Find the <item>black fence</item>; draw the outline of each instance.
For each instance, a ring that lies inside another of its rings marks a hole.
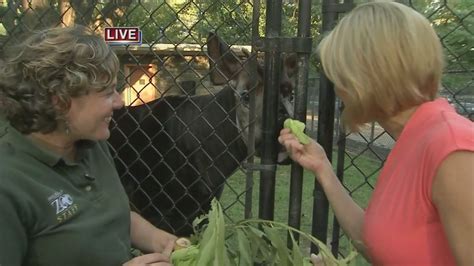
[[[189,234],[191,220],[207,211],[211,197],[219,196],[228,219],[234,221],[255,216],[282,221],[316,236],[331,245],[334,254],[346,256],[350,245],[330,212],[326,198],[318,184],[298,166],[279,166],[276,135],[286,112],[280,100],[287,99],[294,103],[293,116],[307,124],[308,132],[321,143],[332,160],[338,175],[349,192],[359,204],[366,207],[380,168],[395,141],[375,123],[358,134],[344,134],[339,119],[340,105],[327,79],[319,74],[319,67],[314,52],[322,32],[329,31],[343,14],[362,1],[247,0],[202,0],[198,1],[166,0],[79,1],[75,0],[12,0],[0,2],[0,49],[20,40],[31,31],[53,26],[86,25],[102,35],[106,27],[139,27],[142,33],[142,45],[124,45],[114,47],[121,61],[120,88],[127,107],[114,117],[115,125],[111,141],[116,157],[116,164],[135,209],[157,225],[180,234]],[[402,1],[426,16],[438,33],[445,49],[447,63],[441,94],[449,100],[459,113],[474,120],[474,64],[473,3],[469,0],[445,1],[411,1]],[[362,258],[357,263],[365,264]]]

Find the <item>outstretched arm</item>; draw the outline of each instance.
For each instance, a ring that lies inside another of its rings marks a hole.
[[[302,145],[289,129],[283,129],[280,133],[279,142],[286,147],[292,159],[303,167],[313,172],[324,191],[340,225],[352,240],[355,247],[361,254],[365,256],[365,247],[362,242],[362,231],[364,220],[364,210],[352,199],[335,174],[323,148],[313,140],[308,144]]]

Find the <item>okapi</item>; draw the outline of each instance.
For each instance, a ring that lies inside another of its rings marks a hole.
[[[262,69],[259,65],[258,77],[251,76],[248,60],[241,60],[232,51],[217,35],[210,33],[207,45],[211,71],[211,80],[216,84],[228,84],[214,95],[191,96],[166,96],[139,106],[129,106],[114,113],[110,141],[116,165],[133,207],[150,222],[156,226],[180,236],[190,235],[192,231],[192,223],[195,218],[209,211],[212,198],[222,195],[225,180],[234,173],[247,156],[247,140],[249,124],[248,97],[252,82],[257,84],[255,88],[256,110],[255,133],[255,149],[259,149],[262,135],[261,131],[263,102]],[[280,91],[286,99],[292,93],[293,85],[291,79],[295,72],[296,60],[293,56],[285,59],[282,69],[282,79]],[[281,123],[285,117],[280,117]]]

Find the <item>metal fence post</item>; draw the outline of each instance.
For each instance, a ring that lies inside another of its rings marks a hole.
[[[309,60],[310,53],[298,53],[298,74],[296,79],[295,94],[295,115],[294,119],[296,119],[306,123],[308,84]],[[288,224],[295,228],[300,228],[301,220],[301,208],[303,179],[303,170],[301,166],[293,162],[291,170],[291,177],[290,188],[289,205]],[[300,0],[298,8],[299,13],[298,22],[298,38],[310,38],[311,14],[311,0]],[[299,234],[294,234],[295,239],[299,239]]]
[[[277,134],[274,129],[276,129],[279,99],[279,93],[277,88],[279,88],[281,61],[281,53],[278,48],[279,41],[273,43],[277,49],[273,49],[265,53],[265,71],[263,117],[262,135],[263,143],[263,149],[261,161],[263,165],[276,165],[277,157]],[[275,182],[275,174],[276,167],[261,172],[260,178],[259,211],[259,217],[263,219],[273,220],[274,214]],[[282,0],[267,0],[266,27],[266,38],[276,38],[280,36],[281,30],[282,6]]]
[[[321,73],[320,84],[318,118],[318,125],[317,140],[325,150],[329,160],[332,160],[333,139],[334,125],[335,94],[333,89],[333,85],[323,73]],[[321,241],[326,242],[327,238],[329,204],[322,188],[318,182],[315,182],[313,212],[313,219],[312,234]],[[328,7],[336,5],[336,0],[323,0],[322,5],[322,29],[323,33],[331,30],[337,18],[337,11],[332,10]],[[314,245],[311,246],[311,252],[317,252],[317,247]]]

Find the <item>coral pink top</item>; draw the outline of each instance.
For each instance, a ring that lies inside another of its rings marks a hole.
[[[364,242],[374,265],[455,265],[455,260],[451,251],[436,207],[432,201],[432,183],[438,167],[447,156],[454,151],[463,150],[474,151],[474,123],[456,113],[444,98],[422,104],[408,121],[395,145],[390,153],[378,178],[377,184],[366,212],[363,233]]]

